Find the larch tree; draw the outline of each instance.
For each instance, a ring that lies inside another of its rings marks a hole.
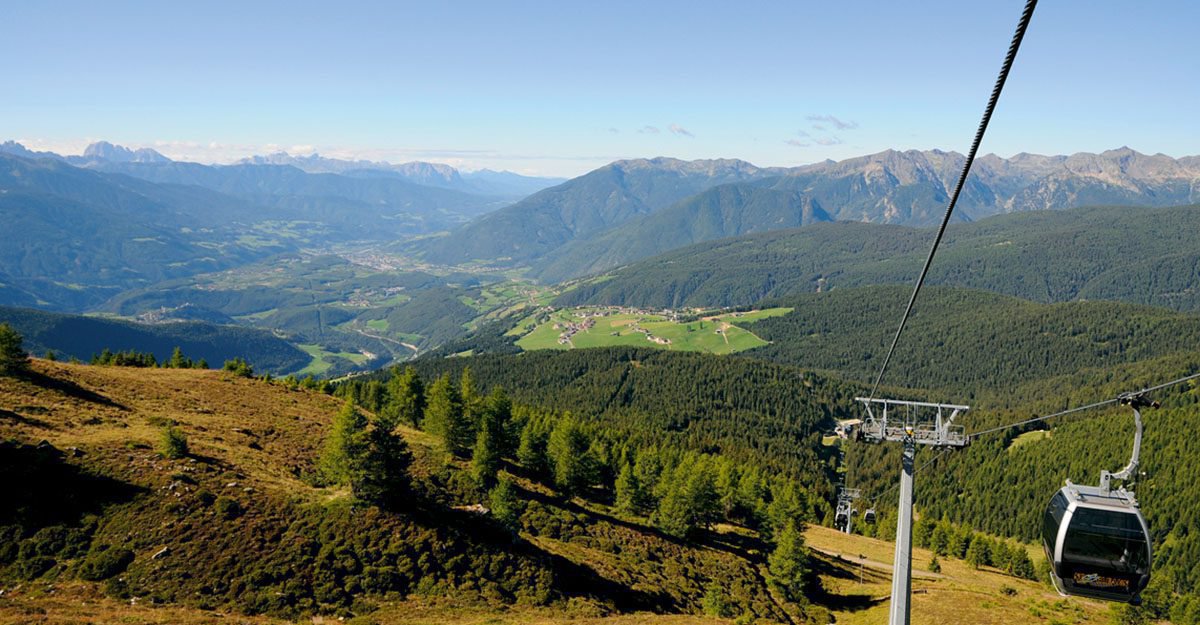
[[[23,347],[23,337],[7,323],[0,323],[0,375],[19,375],[25,373],[29,370],[29,356]]]

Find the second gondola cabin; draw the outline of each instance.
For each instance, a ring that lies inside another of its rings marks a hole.
[[[1043,544],[1052,569],[1051,573],[1056,588],[1063,594],[1134,603],[1140,603],[1140,593],[1149,582],[1152,558],[1149,529],[1144,518],[1132,497],[1119,491],[1105,491],[1097,487],[1068,484],[1052,497],[1043,518]]]

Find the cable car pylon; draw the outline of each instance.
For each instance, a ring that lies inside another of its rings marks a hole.
[[[858,397],[854,399],[864,404],[866,417],[853,435],[855,439],[875,443],[898,442],[903,445],[893,576],[889,621],[890,625],[908,625],[911,614],[912,513],[914,464],[916,445],[923,445],[948,449],[964,448],[970,441],[963,426],[954,424],[955,417],[968,410],[970,406],[901,400]],[[893,415],[893,408],[900,408],[900,416]],[[932,419],[921,415],[933,412]]]

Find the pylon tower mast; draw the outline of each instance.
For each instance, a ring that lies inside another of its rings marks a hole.
[[[866,417],[853,435],[855,439],[875,443],[898,442],[903,445],[902,466],[899,493],[896,544],[889,621],[890,625],[909,625],[911,614],[912,515],[914,460],[917,445],[947,448],[961,448],[967,446],[970,440],[963,426],[953,423],[956,417],[968,410],[969,406],[914,401],[857,397],[856,401],[864,403]]]

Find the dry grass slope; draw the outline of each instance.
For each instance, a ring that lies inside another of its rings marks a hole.
[[[305,481],[339,400],[318,393],[295,391],[214,371],[158,370],[71,365],[35,360],[33,380],[0,379],[0,438],[34,446],[43,440],[64,452],[66,462],[136,489],[125,499],[108,503],[94,540],[129,545],[135,556],[124,577],[135,592],[119,593],[101,583],[76,581],[69,561],[32,582],[7,583],[0,595],[0,623],[271,624],[297,621],[246,615],[246,605],[270,608],[265,602],[287,589],[287,576],[314,576],[313,570],[261,572],[265,597],[255,595],[255,588],[219,591],[217,577],[289,551],[315,523],[325,535],[360,537],[379,527],[405,544],[417,540],[462,550],[442,557],[470,560],[497,550],[444,528],[424,526],[349,507],[345,491],[316,488]],[[529,601],[493,601],[481,579],[471,583],[467,569],[449,569],[446,574],[479,587],[469,594],[444,584],[403,593],[371,593],[371,610],[331,610],[327,604],[311,611],[326,617],[304,617],[303,622],[337,622],[339,613],[350,622],[473,625],[494,624],[699,625],[729,621],[700,616],[699,599],[710,580],[723,579],[770,621],[788,622],[796,612],[778,605],[762,585],[761,554],[730,548],[737,537],[729,534],[698,547],[672,541],[595,505],[563,504],[531,483],[521,481],[533,509],[557,530],[522,534],[524,546],[483,561],[500,567],[500,575],[554,565],[560,587],[607,585],[631,596],[651,597],[665,614],[610,606],[567,591],[562,600],[541,607]],[[1048,588],[946,559],[941,577],[922,576],[915,582],[914,623],[1106,623],[1108,607],[1092,602],[1060,599]],[[891,544],[814,527],[807,535],[822,588],[811,599],[830,609],[837,623],[870,624],[886,622]],[[187,434],[191,456],[180,460],[164,460],[155,449],[168,422]],[[404,432],[424,471],[436,470],[440,456],[435,440],[416,430]],[[201,493],[238,501],[243,513],[232,521],[198,502]],[[914,562],[922,569],[931,555],[918,549]],[[866,555],[859,584],[859,555]]]

